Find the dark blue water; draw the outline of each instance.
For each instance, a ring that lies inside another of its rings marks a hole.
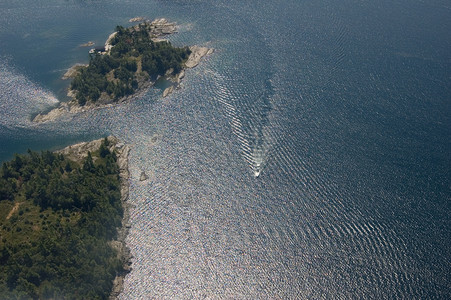
[[[34,149],[55,148],[112,133],[131,145],[131,230],[127,241],[133,255],[133,271],[127,276],[122,298],[238,298],[244,299],[365,298],[450,299],[450,270],[451,62],[451,6],[445,1],[303,1],[41,1],[0,2],[0,160],[9,159],[14,153]],[[188,71],[182,88],[163,100],[160,89],[154,90],[128,104],[64,118],[60,121],[37,125],[29,122],[31,116],[63,99],[66,83],[58,79],[72,63],[87,61],[87,49],[78,46],[91,40],[101,45],[117,24],[127,25],[128,19],[136,16],[165,17],[180,24],[179,33],[169,38],[176,45],[198,44],[215,48],[216,52],[196,68]],[[139,182],[139,175],[144,170],[149,176],[149,181]]]

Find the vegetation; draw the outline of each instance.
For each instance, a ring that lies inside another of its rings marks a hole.
[[[133,94],[139,88],[139,83],[149,79],[154,79],[159,75],[165,75],[171,68],[173,74],[180,72],[183,63],[188,57],[191,52],[187,47],[181,48],[173,47],[170,42],[163,41],[159,42],[152,41],[152,36],[149,23],[141,23],[143,24],[128,28],[120,26],[115,27],[117,33],[111,42],[113,46],[109,53],[101,54],[97,52],[91,54],[91,60],[87,67],[80,68],[79,72],[71,83],[71,89],[75,91],[76,98],[80,105],[85,105],[88,101],[95,102],[103,95],[108,96],[108,99],[113,99],[117,100],[127,95]]]
[[[110,152],[106,138],[98,151],[89,154],[83,162],[71,161],[64,156],[47,151],[39,153],[28,151],[28,155],[17,155],[9,162],[3,163],[0,172],[0,294],[2,299],[106,299],[110,294],[116,274],[124,271],[116,250],[111,247],[111,240],[116,238],[123,214],[120,190],[119,174],[115,152]]]

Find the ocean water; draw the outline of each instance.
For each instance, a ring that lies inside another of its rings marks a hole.
[[[444,0],[318,1],[283,0],[279,1],[143,1],[18,0],[0,2],[0,161],[29,149],[55,149],[80,141],[113,134],[131,145],[130,164],[131,227],[127,242],[133,256],[133,271],[126,276],[121,299],[217,298],[250,299],[340,299],[359,298],[446,299],[451,297],[450,259],[451,255],[450,201],[451,133],[451,6]],[[181,88],[166,98],[161,98],[162,91],[156,88],[127,104],[67,117],[55,122],[35,125],[29,121],[31,116],[63,100],[67,83],[59,79],[73,63],[88,61],[87,48],[78,46],[91,40],[101,45],[117,24],[124,25],[134,16],[164,17],[179,24],[179,32],[168,38],[176,45],[200,45],[216,48],[215,53],[187,73]],[[145,171],[150,180],[139,182],[140,171]]]

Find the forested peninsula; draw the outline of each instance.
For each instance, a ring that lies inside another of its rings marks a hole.
[[[77,64],[71,68],[64,74],[63,79],[72,79],[67,95],[73,100],[62,103],[56,108],[45,114],[38,114],[33,120],[37,122],[49,121],[59,117],[63,114],[69,112],[73,113],[125,101],[154,84],[159,77],[166,77],[177,85],[184,76],[184,69],[195,67],[203,56],[212,53],[212,49],[194,46],[190,47],[173,47],[170,42],[161,39],[162,36],[176,32],[176,26],[165,19],[157,19],[153,21],[146,21],[127,28],[118,25],[115,32],[110,35],[104,46],[95,48],[90,51],[90,60],[88,65]],[[172,86],[163,92],[163,96],[168,95],[175,88]]]
[[[87,143],[77,144],[56,152],[45,151],[38,153],[29,150],[27,155],[15,155],[11,161],[3,163],[0,169],[0,299],[106,299],[119,295],[123,278],[130,268],[130,257],[124,241],[127,229],[128,215],[126,201],[128,194],[128,156],[129,148],[113,136]]]

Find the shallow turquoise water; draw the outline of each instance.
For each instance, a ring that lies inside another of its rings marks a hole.
[[[61,1],[0,3],[0,159],[5,161],[15,153],[31,149],[57,148],[75,142],[113,133],[131,145],[131,179],[132,227],[127,241],[133,254],[133,270],[126,278],[123,298],[245,298],[249,299],[308,298],[446,298],[450,296],[450,116],[451,11],[445,2],[397,1],[371,3],[347,0],[339,3],[324,0],[315,2],[286,0],[281,2],[256,1]],[[213,47],[218,51],[196,68],[188,71],[182,88],[169,97],[161,100],[161,90],[153,90],[129,104],[78,115],[53,123],[38,125],[29,123],[29,116],[61,99],[66,84],[59,79],[67,67],[87,60],[86,49],[78,46],[91,40],[101,44],[117,24],[126,25],[129,18],[142,15],[152,18],[165,17],[180,24],[179,33],[169,38],[175,45],[198,44]],[[139,182],[142,169],[151,177],[148,181]]]

